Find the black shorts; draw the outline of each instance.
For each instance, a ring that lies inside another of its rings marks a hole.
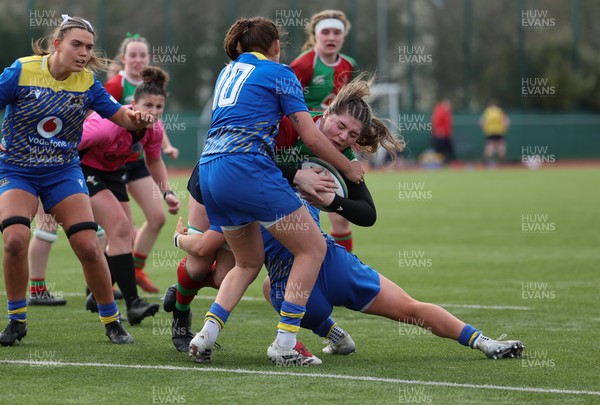
[[[90,197],[91,197],[103,190],[109,189],[119,202],[128,202],[129,200],[125,184],[123,178],[125,171],[123,168],[112,172],[96,169],[82,164],[81,166],[89,193]]]
[[[140,159],[133,162],[127,162],[124,166],[125,174],[123,179],[125,184],[143,178],[150,176],[150,174],[146,166],[145,161],[143,158]]]
[[[488,136],[487,137],[487,141],[498,142],[504,141],[504,136],[502,135],[490,135]]]
[[[197,163],[193,170],[187,185],[187,188],[192,198],[204,206],[204,204],[200,188],[199,177],[199,163]]]

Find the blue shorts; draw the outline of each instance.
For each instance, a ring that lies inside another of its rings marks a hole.
[[[327,245],[327,252],[318,277],[307,303],[305,315],[301,322],[301,327],[313,330],[317,328],[331,315],[333,306],[342,306],[355,311],[365,311],[379,293],[380,289],[380,280],[379,275],[375,270],[361,262],[358,258],[343,247],[328,240]],[[271,301],[275,309],[279,312],[284,299],[286,278],[271,284]]]
[[[30,193],[35,196],[40,198],[46,212],[48,212],[57,204],[69,196],[80,193],[89,194],[81,168],[77,160],[64,166],[39,168],[33,167],[26,168],[12,165],[0,162],[0,195],[9,190],[14,189],[22,190]]]
[[[272,223],[281,219],[297,210],[302,204],[271,158],[263,155],[249,154],[236,154],[222,155],[200,163],[201,173],[200,179],[201,193],[210,223],[219,226],[235,226],[244,225],[257,221],[264,223]]]

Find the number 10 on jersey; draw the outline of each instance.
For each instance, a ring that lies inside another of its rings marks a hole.
[[[217,84],[212,107],[213,111],[217,107],[226,107],[235,105],[243,85],[255,67],[254,65],[238,62],[232,62],[224,70]]]

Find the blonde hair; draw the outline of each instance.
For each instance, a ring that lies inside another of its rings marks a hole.
[[[351,28],[351,24],[346,17],[345,13],[339,10],[324,10],[317,13],[312,16],[309,23],[305,29],[308,36],[307,40],[302,47],[302,51],[312,49],[316,44],[316,37],[315,28],[318,23],[323,20],[327,19],[332,18],[340,20],[343,24],[345,28],[344,33],[344,37],[348,34]]]
[[[38,39],[34,42],[32,39],[32,48],[35,55],[43,56],[51,54],[56,51],[52,48],[52,44],[55,39],[63,40],[65,33],[66,33],[73,29],[83,29],[91,33],[95,37],[95,33],[90,23],[86,20],[80,17],[75,17],[63,16],[63,22],[49,35]],[[107,71],[110,60],[100,56],[92,49],[91,53],[91,57],[86,67],[95,72],[100,71]],[[49,43],[45,48],[44,43],[47,39]]]
[[[403,139],[399,134],[396,138],[388,128],[385,123],[390,121],[380,119],[374,115],[371,107],[367,100],[370,94],[370,86],[375,82],[375,76],[370,76],[363,72],[350,82],[341,88],[332,102],[327,109],[328,114],[341,115],[349,115],[362,123],[362,129],[356,142],[361,152],[369,154],[375,153],[380,146],[387,150],[393,160],[396,158],[396,153],[401,151],[405,148],[405,143]]]
[[[121,59],[126,54],[126,50],[128,45],[133,42],[140,42],[146,45],[149,54],[150,50],[150,45],[146,38],[141,36],[138,34],[133,34],[127,33],[126,38],[122,41],[120,45],[117,53],[115,59],[118,63],[122,64]]]

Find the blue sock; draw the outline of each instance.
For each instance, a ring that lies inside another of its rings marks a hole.
[[[281,317],[279,323],[277,327],[280,330],[293,333],[297,333],[300,328],[300,324],[306,310],[306,307],[288,302],[289,301],[283,301],[280,312]]]
[[[15,320],[21,322],[25,322],[27,317],[27,303],[26,299],[14,301],[8,300],[8,319]]]
[[[481,331],[468,324],[466,324],[461,333],[459,337],[458,341],[461,345],[468,346],[473,348],[473,344],[479,335],[481,335]]]
[[[112,300],[114,301],[110,304],[98,304],[98,310],[101,322],[106,325],[106,324],[114,322],[119,319],[119,313],[116,301]]]
[[[328,317],[322,324],[313,329],[313,332],[319,336],[324,338],[328,338],[327,337],[334,326],[336,325],[332,318]]]
[[[205,316],[205,323],[210,320],[214,321],[219,327],[219,329],[222,329],[227,321],[229,316],[230,316],[230,312],[221,307],[218,303],[214,302]]]

